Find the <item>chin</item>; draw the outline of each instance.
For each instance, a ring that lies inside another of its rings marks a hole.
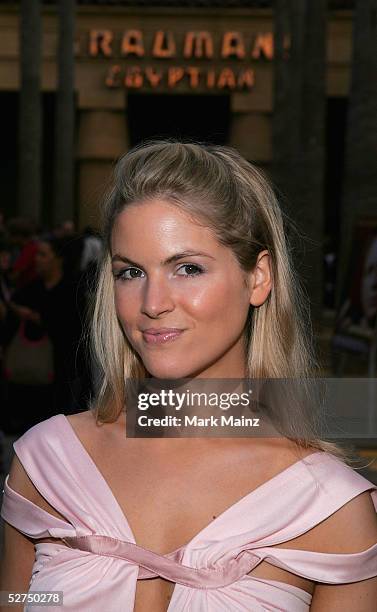
[[[152,363],[144,362],[144,366],[148,372],[153,378],[166,379],[173,379],[190,378],[194,369],[186,364],[180,364],[176,362],[171,364],[169,363],[161,363],[161,359],[159,363]]]
[[[148,367],[147,370],[151,377],[159,379],[168,379],[175,380],[183,378],[189,378],[190,374],[188,370],[183,368],[172,367],[168,368],[160,367]]]

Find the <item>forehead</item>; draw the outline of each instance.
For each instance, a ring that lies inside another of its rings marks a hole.
[[[152,200],[152,201],[137,203],[129,205],[116,217],[111,238],[112,253],[118,252],[121,247],[127,247],[140,251],[151,249],[162,251],[168,247],[174,246],[178,248],[206,244],[214,249],[221,248],[212,230],[172,203],[164,200]]]

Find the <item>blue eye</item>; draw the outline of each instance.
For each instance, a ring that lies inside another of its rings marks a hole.
[[[130,267],[113,273],[115,280],[126,281],[131,281],[143,277],[144,273],[139,269],[134,267]],[[190,277],[199,275],[203,273],[204,269],[200,266],[196,264],[183,264],[178,268],[177,275],[179,276]],[[180,271],[186,269],[186,273],[180,273]]]
[[[142,273],[142,271],[136,268],[128,268],[114,273],[114,277],[116,280],[127,281],[133,280],[137,278],[140,278],[140,276],[134,276],[133,274],[134,272],[143,274]],[[126,274],[129,273],[129,275]]]
[[[195,276],[200,274],[204,272],[203,268],[200,266],[196,264],[184,264],[177,270],[181,270],[185,268],[188,269],[193,270],[193,272],[189,272],[185,274],[177,274],[180,275],[188,277],[186,276]]]

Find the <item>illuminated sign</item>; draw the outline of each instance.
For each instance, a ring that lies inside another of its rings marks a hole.
[[[191,89],[202,88],[208,89],[249,90],[255,86],[255,73],[251,63],[257,60],[272,61],[274,54],[273,33],[269,32],[258,33],[249,37],[238,31],[228,31],[214,34],[208,31],[186,31],[178,37],[171,31],[158,30],[145,36],[141,29],[130,29],[119,33],[108,29],[89,31],[88,50],[89,57],[113,60],[126,60],[122,63],[112,63],[108,68],[104,83],[110,88],[125,87],[129,89],[150,88],[155,89],[159,88],[172,89],[184,83]]]

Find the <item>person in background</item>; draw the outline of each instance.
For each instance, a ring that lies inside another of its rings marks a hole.
[[[35,230],[33,222],[28,219],[20,217],[11,219],[8,224],[9,239],[11,245],[15,251],[15,257],[12,264],[11,273],[11,279],[14,284],[16,289],[20,289],[26,286],[36,278],[36,273],[35,262],[37,250],[37,243],[34,234]]]
[[[4,349],[6,344],[7,334],[7,328],[6,324],[8,311],[8,305],[11,298],[12,289],[9,274],[11,262],[11,253],[10,248],[4,237],[0,233],[0,374],[2,373],[4,356]],[[5,393],[3,375],[0,375],[0,404],[3,408]],[[2,446],[0,442],[0,453],[2,449]],[[2,437],[2,432],[0,432],[0,440]]]
[[[81,273],[81,263],[84,244],[83,236],[76,230],[73,220],[66,220],[54,228],[53,235],[58,238],[66,239],[67,246],[65,256],[65,263],[66,271],[72,276],[79,277]]]
[[[355,325],[362,332],[372,332],[375,328],[376,324],[377,304],[377,230],[367,238],[362,245],[362,250],[358,252],[358,257],[352,274],[350,280],[350,285],[347,297],[342,304],[337,318],[336,327],[336,331],[346,332],[352,327],[355,332]]]
[[[361,302],[365,319],[370,327],[376,327],[377,303],[377,231],[371,239],[366,255],[361,285]]]
[[[12,288],[10,279],[11,257],[11,253],[10,248],[6,240],[0,237],[0,320],[3,320],[5,317],[7,304],[10,299]]]
[[[96,233],[94,229],[88,226],[84,229],[83,236],[83,242],[84,242],[81,260],[80,264],[80,268],[81,272],[85,272],[89,267],[97,268],[101,258],[103,246],[100,236]]]
[[[11,298],[12,286],[10,279],[11,257],[11,253],[10,248],[6,240],[0,238],[0,362],[2,357],[2,350],[5,334],[5,323],[7,315],[8,307]]]
[[[48,412],[41,418],[62,412],[68,414],[75,409],[76,402],[82,401],[82,394],[86,392],[82,387],[82,381],[80,377],[84,369],[84,351],[81,338],[85,307],[84,298],[77,289],[77,279],[65,270],[65,256],[69,248],[69,239],[44,236],[37,242],[36,267],[37,278],[13,295],[10,307],[13,317],[26,320],[25,334],[34,334],[35,325],[39,327],[49,336],[53,346],[54,376],[50,397],[46,399],[48,403],[38,415],[38,419],[43,412]]]
[[[324,306],[331,310],[335,308],[335,297],[336,279],[337,263],[336,246],[331,236],[327,235],[325,239],[324,250]]]
[[[67,237],[71,237],[76,235],[76,231],[74,222],[71,220],[66,220],[62,222],[55,225],[52,232],[55,237],[60,238]]]

